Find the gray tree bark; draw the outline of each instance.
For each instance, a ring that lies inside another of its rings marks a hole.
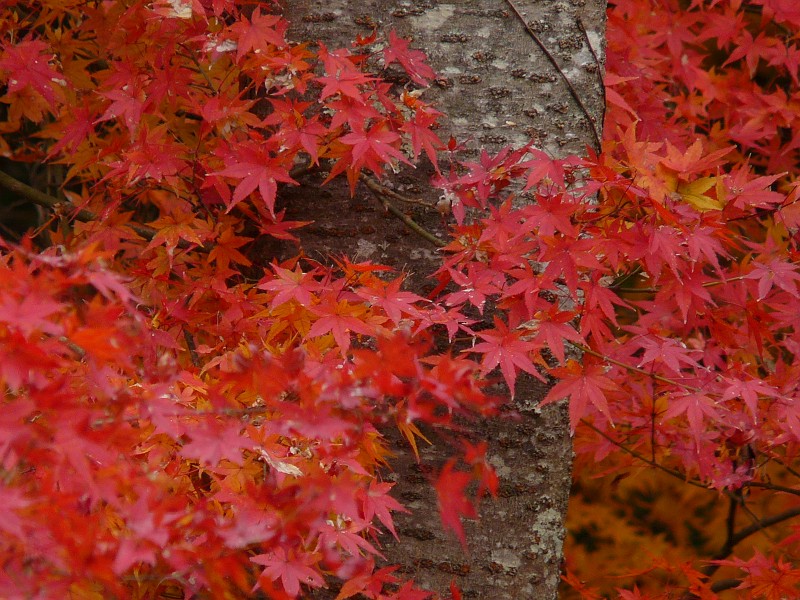
[[[347,47],[357,34],[365,35],[375,28],[413,38],[415,47],[424,50],[440,78],[423,94],[448,116],[442,136],[453,135],[460,141],[468,141],[468,152],[477,153],[482,146],[492,152],[510,144],[518,148],[531,140],[553,156],[584,152],[587,145],[595,146],[602,127],[602,66],[605,44],[605,0],[424,0],[286,0],[285,12],[293,27],[293,39],[321,40],[329,47]],[[409,450],[391,461],[397,477],[396,495],[413,513],[397,517],[400,544],[388,538],[384,548],[388,563],[401,565],[401,573],[428,589],[444,593],[453,579],[468,599],[549,599],[557,595],[566,509],[571,479],[572,450],[565,407],[535,408],[548,389],[531,380],[520,382],[514,408],[522,418],[496,419],[471,425],[464,436],[490,440],[490,457],[502,480],[499,499],[482,504],[480,521],[467,523],[468,551],[442,529],[428,474],[448,457],[447,443],[433,437],[434,445],[423,448],[419,466]],[[320,256],[343,254],[392,265],[412,274],[411,285],[423,292],[432,284],[424,278],[438,267],[440,259],[435,246],[411,233],[377,204],[363,185],[352,198],[344,182],[333,182],[322,189],[303,187],[286,190],[288,218],[314,220],[314,225],[300,232],[305,253]],[[435,203],[438,195],[429,185],[430,169],[405,170],[385,183],[400,192]],[[414,204],[413,218],[444,237],[438,213]]]

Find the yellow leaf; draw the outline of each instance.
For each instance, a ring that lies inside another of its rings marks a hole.
[[[717,177],[704,177],[691,182],[679,184],[676,191],[679,196],[695,208],[702,212],[714,210],[721,210],[724,206],[723,202],[716,198],[706,195],[706,192],[717,184]]]
[[[419,461],[419,455],[416,438],[420,438],[429,444],[433,444],[424,435],[413,422],[399,415],[398,416],[397,421],[397,426],[403,436],[404,436],[411,446],[417,461]]]

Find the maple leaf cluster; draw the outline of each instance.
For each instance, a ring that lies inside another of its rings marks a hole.
[[[0,378],[5,388],[1,477],[3,595],[160,595],[173,588],[220,597],[259,589],[272,598],[290,598],[339,579],[339,597],[420,599],[429,596],[377,564],[381,528],[395,534],[392,513],[402,509],[383,477],[391,451],[384,428],[396,426],[415,452],[422,425],[451,428],[454,418],[494,412],[482,386],[502,379],[513,397],[520,373],[555,383],[542,404],[568,400],[580,471],[601,461],[620,478],[639,464],[730,500],[729,536],[713,568],[729,568],[748,597],[776,597],[795,587],[797,538],[785,525],[796,514],[800,360],[797,189],[792,173],[797,168],[797,11],[781,0],[721,3],[617,1],[610,6],[606,120],[603,153],[556,160],[532,145],[440,164],[437,112],[418,92],[435,76],[420,52],[393,33],[337,49],[290,42],[286,20],[261,8],[245,10],[231,0],[161,2],[11,2],[2,9],[0,153],[17,161],[60,164],[65,205],[47,230],[48,248],[36,252],[30,238],[3,247],[0,295]],[[388,268],[341,259],[331,266],[300,256],[259,265],[251,249],[267,237],[293,241],[299,223],[285,220],[278,192],[309,171],[346,177],[353,189],[364,170],[378,176],[424,154],[437,170],[434,182],[450,200],[454,222],[432,297],[414,295]],[[445,526],[464,539],[461,518],[475,516],[475,501],[498,486],[481,444],[463,446],[434,481]],[[675,590],[716,599],[712,567],[664,560],[638,569],[667,571],[669,586],[621,591],[619,597],[669,597]],[[752,535],[736,524],[757,506],[756,531],[781,524],[780,545],[729,560],[733,546]],[[433,351],[433,337],[475,341],[443,355]],[[402,90],[380,77],[387,64],[405,71],[409,84]],[[593,593],[572,573],[566,579],[587,598]]]
[[[578,595],[614,594],[625,574],[630,583],[618,597],[666,598],[678,593],[716,599],[733,587],[741,598],[798,597],[797,540],[793,523],[797,510],[798,308],[797,133],[798,65],[800,15],[795,3],[772,0],[725,2],[640,2],[616,0],[608,6],[607,107],[602,155],[590,165],[600,204],[587,213],[588,238],[612,242],[601,251],[603,293],[586,295],[580,318],[586,341],[582,363],[556,367],[565,377],[550,394],[580,398],[589,411],[573,412],[578,454],[576,508],[569,517],[575,533],[566,553],[580,576],[570,579]],[[602,458],[603,472],[614,477],[615,488],[602,491],[591,481]],[[654,562],[649,566],[623,548],[632,544],[653,547]],[[612,312],[617,320],[590,314],[592,301]],[[687,508],[684,519],[671,519],[676,501]],[[725,558],[735,551],[737,559],[708,564],[699,558]],[[599,504],[610,507],[601,518],[590,516]],[[593,580],[600,588],[579,585],[579,579]]]
[[[442,144],[432,130],[440,114],[408,89],[398,91],[367,69],[395,63],[419,86],[435,75],[420,52],[392,32],[387,39],[362,40],[352,48],[314,50],[286,39],[288,23],[280,16],[225,0],[206,2],[10,2],[0,10],[1,154],[19,162],[46,162],[59,172],[63,204],[42,251],[26,236],[18,246],[3,241],[0,280],[0,380],[4,388],[2,423],[0,594],[5,597],[156,597],[179,593],[245,597],[259,590],[273,598],[291,598],[339,579],[340,598],[420,599],[431,596],[377,563],[382,530],[396,535],[392,513],[405,509],[391,497],[392,483],[384,480],[390,452],[385,429],[396,426],[415,451],[422,423],[447,429],[457,416],[492,413],[495,403],[481,391],[475,363],[463,358],[432,355],[430,328],[459,327],[457,319],[401,287],[403,279],[384,267],[343,262],[327,266],[300,256],[258,265],[251,248],[268,238],[293,241],[296,227],[276,205],[280,186],[296,184],[297,173],[329,169],[329,179],[343,173],[354,186],[363,169],[377,175],[424,152],[433,160]],[[446,499],[454,490],[464,515],[476,513],[465,483],[478,481],[480,494],[497,489],[481,447],[464,449],[465,467],[450,466],[437,485]],[[464,538],[458,513],[450,513],[449,525]]]

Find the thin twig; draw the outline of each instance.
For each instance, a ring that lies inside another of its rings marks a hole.
[[[786,521],[795,517],[800,516],[800,507],[795,507],[769,517],[760,519],[751,525],[740,530],[732,536],[731,548],[748,537],[766,528],[780,523]],[[730,553],[723,555],[715,555],[714,560],[721,560],[727,557]]]
[[[727,558],[732,552],[735,546],[745,539],[769,527],[791,519],[800,515],[800,507],[796,507],[766,518],[756,520],[753,524],[738,531],[729,536],[722,548],[711,560],[718,561]],[[737,587],[742,581],[734,579],[724,579],[716,582],[711,586],[712,591],[717,592]],[[705,576],[710,577],[722,566],[714,563],[701,570]],[[691,600],[698,597],[691,593],[686,593],[681,600]]]
[[[784,461],[779,458],[771,458],[770,460],[774,461],[785,469],[792,475],[796,477],[800,478],[800,472],[799,472],[790,466],[785,463]]]
[[[194,339],[192,335],[188,330],[184,328],[183,331],[184,337],[190,356],[191,362],[194,367],[198,368],[202,366],[201,362],[196,350],[196,345]]]
[[[631,372],[639,373],[659,382],[679,387],[692,392],[703,392],[700,388],[681,383],[672,379],[656,374],[641,368],[630,365],[593,350],[587,346],[565,340],[568,343],[584,353],[594,356]]]
[[[653,294],[659,292],[660,288],[654,288],[650,287],[646,288],[638,288],[620,287],[612,285],[610,288],[619,293],[644,293]],[[722,280],[716,280],[704,282],[700,287],[709,288],[727,284],[731,282],[747,280],[749,276],[743,275],[745,276],[736,276]]]
[[[601,142],[600,137],[593,120],[588,110],[583,103],[574,87],[563,71],[554,57],[532,29],[528,25],[524,18],[511,0],[505,0],[511,9],[522,23],[526,31],[539,47],[551,63],[556,69],[565,83],[571,95],[583,113],[589,126],[598,152],[601,148]]]
[[[413,198],[409,198],[381,184],[373,178],[367,177],[362,175],[362,178],[372,190],[377,191],[386,196],[395,200],[409,204],[421,205],[427,208],[435,208],[431,203],[421,200]]]
[[[689,479],[678,471],[664,466],[627,447],[604,432],[585,419],[581,419],[581,423],[585,425],[602,437],[624,452],[648,465],[664,472],[688,484],[707,490],[712,491],[709,486],[698,480]]]
[[[746,486],[783,492],[788,494],[800,496],[800,489],[787,487],[765,482],[749,482],[745,484]]]
[[[731,553],[735,544],[735,535],[736,511],[742,499],[741,495],[737,496],[731,496],[729,499],[729,505],[728,514],[726,518],[726,539],[720,552],[720,554],[724,554],[723,558]]]
[[[599,86],[605,97],[605,83],[602,74],[603,66],[593,47],[589,38],[588,33],[582,20],[579,16],[577,22],[579,28],[582,33],[588,48],[598,68],[597,73]]]
[[[386,210],[401,220],[407,228],[438,247],[443,247],[447,244],[439,239],[432,233],[425,229],[392,204],[387,197],[391,191],[387,188],[368,178],[364,177],[362,179],[367,187],[372,191],[376,198],[383,206]]]

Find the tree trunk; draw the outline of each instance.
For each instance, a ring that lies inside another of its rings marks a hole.
[[[510,144],[518,147],[531,140],[553,156],[584,152],[587,145],[596,146],[604,101],[601,76],[604,53],[605,0],[456,0],[450,1],[424,0],[287,0],[286,15],[293,25],[295,39],[322,40],[329,48],[348,47],[357,34],[393,29],[424,51],[440,77],[422,96],[449,116],[439,136],[468,142],[468,152],[477,153],[482,146],[492,152]],[[473,424],[464,436],[490,441],[490,457],[502,480],[499,499],[482,504],[480,521],[467,524],[468,551],[442,529],[427,470],[439,466],[448,455],[447,443],[432,437],[433,445],[422,449],[420,466],[408,450],[391,461],[397,477],[396,495],[413,513],[397,516],[400,544],[387,538],[384,550],[389,563],[402,565],[402,573],[424,587],[444,594],[453,579],[468,599],[546,599],[556,597],[571,473],[572,452],[565,407],[535,408],[547,389],[530,379],[520,382],[514,408],[522,415],[519,419],[500,418]],[[320,190],[309,187],[286,189],[288,218],[315,222],[301,234],[304,251],[312,257],[343,254],[394,266],[411,274],[411,285],[423,294],[433,284],[424,278],[441,263],[435,246],[405,229],[401,222],[383,209],[362,184],[351,199],[346,183],[336,180]],[[438,194],[429,186],[430,169],[421,167],[388,178],[388,186],[435,205]],[[444,238],[441,217],[434,210],[413,204],[412,217]]]

